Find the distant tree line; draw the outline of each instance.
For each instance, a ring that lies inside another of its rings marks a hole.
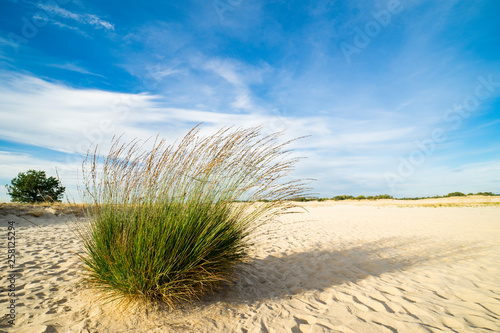
[[[362,195],[358,196],[346,195],[340,195],[329,198],[307,197],[300,197],[293,200],[296,201],[302,202],[313,201],[322,201],[331,200],[335,201],[350,200],[375,200],[384,199],[407,200],[416,200],[434,198],[438,198],[457,197],[471,195],[494,196],[499,196],[499,194],[495,194],[491,192],[486,192],[468,193],[467,195],[461,192],[451,192],[446,195],[440,196],[414,197],[395,198],[392,196],[387,194],[370,196],[366,196]]]

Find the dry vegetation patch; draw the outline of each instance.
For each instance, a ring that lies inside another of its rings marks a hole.
[[[83,215],[83,204],[55,203],[40,203],[36,204],[18,203],[0,203],[0,215],[4,216],[11,215],[20,216],[24,216],[41,217],[47,214],[50,214],[58,216],[72,215],[78,217]]]

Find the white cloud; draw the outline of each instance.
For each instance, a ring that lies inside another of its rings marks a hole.
[[[206,123],[206,127],[216,127],[236,125],[257,126],[262,124],[270,130],[280,130],[285,128],[274,128],[281,117],[258,114],[231,114],[192,109],[166,107],[156,101],[157,97],[145,94],[127,94],[88,89],[76,89],[57,83],[53,83],[30,76],[17,74],[0,73],[0,98],[2,102],[0,132],[3,138],[11,141],[34,145],[65,152],[84,153],[91,141],[105,142],[116,134],[125,133],[125,138],[147,138],[166,131],[175,131],[166,135],[176,138],[195,124],[202,122]],[[310,119],[305,123],[300,119],[291,118],[281,122],[296,128],[314,126]]]
[[[241,93],[237,95],[235,100],[231,105],[233,108],[238,109],[245,109],[249,110],[253,108],[252,107],[251,99],[248,93],[242,92]]]
[[[213,112],[201,109],[176,108],[163,106],[164,102],[157,102],[157,96],[142,94],[127,94],[88,89],[76,89],[61,84],[48,82],[31,76],[2,73],[0,77],[0,97],[3,107],[0,111],[3,120],[0,126],[1,137],[9,140],[54,149],[59,151],[83,153],[87,150],[84,146],[94,140],[104,142],[115,134],[126,133],[127,138],[146,138],[167,131],[174,131],[174,133],[165,133],[170,137],[176,137],[197,123],[203,122],[207,128],[218,128],[222,126],[263,126],[266,132],[286,130],[290,137],[313,134],[315,138],[315,148],[333,148],[356,144],[362,146],[396,139],[400,140],[412,130],[406,128],[385,132],[375,128],[369,129],[363,121],[334,119],[319,116],[295,117],[280,113],[261,112],[233,113]]]
[[[2,102],[0,130],[1,135],[4,139],[54,149],[59,151],[82,152],[86,150],[85,145],[91,141],[102,140],[113,135],[113,130],[139,136],[144,136],[144,130],[128,127],[126,119],[137,108],[141,109],[150,106],[151,96],[114,93],[89,89],[75,89],[59,84],[52,83],[33,77],[24,75],[0,73],[2,80],[0,84],[0,98]]]
[[[264,112],[262,107],[251,112],[239,113],[216,112],[200,109],[179,108],[164,106],[165,102],[158,100],[158,96],[143,94],[128,94],[89,89],[77,89],[56,83],[52,83],[30,76],[15,74],[0,73],[0,97],[3,107],[0,111],[3,121],[0,125],[2,136],[6,139],[63,151],[83,153],[82,142],[89,142],[91,138],[103,141],[115,134],[126,133],[127,137],[149,137],[166,130],[176,129],[176,134],[182,133],[194,124],[202,122],[211,127],[232,126],[255,126],[262,125],[267,132],[286,130],[291,137],[313,134],[315,138],[314,147],[319,148],[340,149],[347,146],[362,149],[368,149],[381,145],[389,146],[406,142],[408,147],[412,147],[412,140],[415,130],[409,126],[397,128],[381,123],[371,123],[364,120],[333,118],[326,116],[293,116],[278,112]],[[239,103],[248,103],[248,97],[243,97]]]
[[[48,22],[46,23],[51,23],[61,28],[63,28],[71,30],[83,36],[83,37],[90,38],[90,36],[84,31],[78,28],[61,22],[57,20],[52,19],[45,16],[36,15],[32,17],[34,18],[32,19],[37,20]]]
[[[207,62],[203,64],[204,69],[212,71],[223,78],[230,83],[237,87],[244,87],[245,85],[242,78],[237,72],[234,63],[217,59],[207,61]]]
[[[199,68],[210,73],[216,74],[219,77],[229,83],[232,88],[231,94],[233,95],[233,99],[230,104],[233,109],[258,111],[258,106],[253,100],[251,91],[249,87],[251,84],[262,83],[262,75],[270,70],[270,66],[264,63],[256,67],[250,66],[234,60],[228,59],[222,59],[218,58],[208,59],[198,57],[191,59],[191,65],[195,68]]]
[[[17,45],[16,43],[7,39],[0,37],[0,43],[6,45],[11,46],[9,47],[14,47],[14,49]]]
[[[47,66],[58,68],[70,71],[78,72],[79,73],[92,75],[101,77],[105,77],[103,75],[97,74],[89,71],[73,63],[66,63],[62,64],[48,64]]]
[[[254,112],[214,112],[200,108],[171,107],[159,96],[110,92],[92,89],[78,89],[30,76],[0,72],[0,100],[2,104],[1,112],[0,135],[2,139],[74,154],[58,168],[67,172],[66,178],[76,180],[76,172],[72,168],[80,163],[90,144],[98,143],[105,152],[112,137],[122,134],[125,142],[135,138],[145,139],[159,135],[171,142],[182,136],[196,124],[203,122],[202,134],[212,133],[224,126],[239,126],[246,127],[262,125],[264,134],[285,130],[284,140],[309,134],[313,136],[293,143],[296,156],[308,157],[300,162],[294,175],[301,177],[316,177],[319,181],[313,185],[317,191],[325,195],[344,194],[374,194],[411,195],[444,194],[454,183],[465,186],[464,191],[474,184],[487,184],[488,179],[494,179],[494,172],[498,173],[498,165],[492,164],[481,169],[476,165],[467,165],[459,171],[453,172],[441,166],[441,154],[436,152],[392,193],[384,177],[384,173],[397,171],[400,156],[405,156],[415,148],[414,140],[422,137],[421,128],[383,119],[375,122],[357,117],[334,118],[330,116],[293,116],[285,112],[265,112],[263,107]],[[1,164],[10,179],[33,162],[31,156],[3,154]],[[233,82],[245,82],[244,76],[235,77],[229,76]],[[41,166],[52,167],[51,161],[38,162]]]
[[[110,31],[115,30],[114,25],[104,20],[93,14],[83,13],[74,13],[67,10],[58,6],[50,5],[46,5],[39,2],[38,7],[52,16],[56,15],[63,18],[75,21],[79,23],[86,24],[93,26],[98,29],[104,29]],[[68,27],[66,28],[77,29],[64,24],[59,22],[55,20],[48,20],[51,22],[57,24],[62,27]],[[35,19],[43,20],[47,20],[45,16],[36,15]]]

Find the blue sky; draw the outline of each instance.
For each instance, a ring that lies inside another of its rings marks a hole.
[[[171,141],[183,135],[196,124],[202,122],[204,134],[225,126],[263,126],[264,133],[285,130],[287,137],[310,136],[294,143],[295,154],[306,158],[298,164],[292,176],[316,178],[312,188],[319,196],[389,194],[397,197],[444,194],[455,191],[472,192],[485,191],[500,192],[500,2],[496,0],[468,1],[383,0],[379,1],[252,1],[245,0],[171,1],[116,1],[60,0],[42,1],[0,0],[0,183],[6,184],[21,171],[37,168],[55,176],[55,167],[72,198],[77,200],[78,170],[88,146],[93,142],[106,147],[113,135],[123,134],[125,139],[145,139],[157,134]],[[0,200],[9,201],[3,185],[0,189]]]

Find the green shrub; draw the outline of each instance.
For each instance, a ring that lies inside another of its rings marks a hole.
[[[115,140],[107,156],[98,156],[97,148],[88,154],[83,166],[83,193],[87,204],[86,211],[90,223],[78,229],[86,252],[81,256],[87,273],[85,280],[101,292],[105,298],[125,304],[161,301],[171,306],[200,297],[223,283],[232,281],[237,264],[245,262],[254,229],[294,204],[289,200],[306,193],[302,180],[282,181],[298,160],[289,157],[290,151],[284,149],[291,142],[278,143],[279,133],[263,137],[258,128],[232,130],[224,129],[211,136],[200,138],[197,126],[176,145],[167,146],[163,140],[154,142],[152,150],[143,150],[137,141],[125,145]]]
[[[460,192],[454,192],[447,194],[446,197],[466,196],[464,193]]]
[[[394,199],[393,196],[386,194],[382,195],[378,195],[374,197],[377,199]]]
[[[45,171],[28,170],[27,172],[19,173],[18,176],[11,180],[11,185],[6,185],[9,194],[12,202],[32,203],[47,202],[60,202],[66,187],[61,186],[59,180],[54,177],[47,178]]]
[[[339,201],[343,200],[354,199],[354,197],[350,195],[342,195],[340,196],[336,196],[332,198],[332,200]]]

